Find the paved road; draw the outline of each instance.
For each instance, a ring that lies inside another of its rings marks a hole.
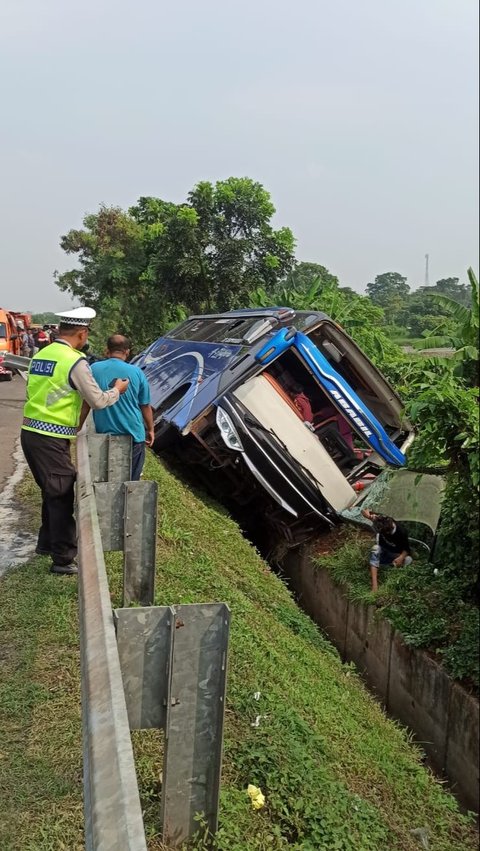
[[[24,563],[32,557],[34,551],[36,536],[24,528],[21,508],[18,504],[16,489],[26,467],[19,441],[19,435],[23,411],[26,384],[22,376],[15,376],[11,382],[0,381],[0,578],[7,569]]]
[[[25,393],[25,380],[20,376],[15,376],[11,382],[0,381],[0,491],[2,491],[8,478],[14,471],[16,465],[14,457],[14,451],[20,431]]]

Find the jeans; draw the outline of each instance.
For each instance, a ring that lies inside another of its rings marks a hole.
[[[137,443],[132,443],[132,464],[131,481],[135,481],[139,480],[143,469],[145,458],[145,442]]]
[[[370,560],[370,566],[378,568],[378,567],[392,565],[394,560],[401,554],[376,544],[371,551]],[[412,562],[411,556],[407,555],[404,561],[404,566],[409,566]]]

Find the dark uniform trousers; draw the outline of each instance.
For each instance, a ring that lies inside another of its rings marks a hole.
[[[34,478],[42,493],[42,523],[38,537],[37,550],[46,555],[50,554],[55,565],[64,566],[70,563],[77,553],[76,526],[74,516],[74,485],[76,474],[70,455],[70,440],[58,437],[52,437],[35,432],[21,429],[21,444],[26,460]]]

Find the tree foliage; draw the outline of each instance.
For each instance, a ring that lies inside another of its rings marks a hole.
[[[317,282],[322,290],[327,288],[336,289],[339,285],[338,278],[334,275],[323,265],[316,263],[301,261],[303,262],[297,262],[289,273],[280,283],[279,288],[284,291],[294,291],[298,293],[309,291],[313,282]]]
[[[43,312],[39,313],[32,313],[32,324],[39,325],[53,324],[56,325],[59,320],[55,313],[51,312]]]
[[[439,462],[445,465],[446,488],[442,508],[440,544],[438,548],[439,561],[446,570],[463,576],[469,589],[477,580],[479,557],[479,531],[478,527],[480,475],[478,451],[479,429],[477,388],[466,388],[450,373],[443,376],[436,384],[420,391],[407,407],[410,415],[418,428],[419,434],[411,449],[409,464],[414,469],[436,466]]]
[[[432,300],[426,288],[421,288],[409,294],[395,316],[396,322],[405,329],[405,336],[420,337],[424,331],[432,331],[439,327],[442,323],[447,321],[446,313],[436,304]]]
[[[457,277],[449,277],[438,280],[433,287],[423,287],[419,288],[426,293],[439,294],[444,295],[461,304],[468,306],[470,302],[470,293],[468,285],[461,283]]]
[[[441,323],[436,329],[437,333],[425,334],[425,340],[415,345],[419,349],[446,347],[455,348],[454,359],[457,373],[473,386],[479,386],[479,284],[472,268],[468,268],[468,275],[470,286],[470,307],[465,306],[447,296],[437,294],[429,296],[432,301],[445,310],[450,321]]]
[[[458,278],[451,277],[438,280],[434,286],[422,286],[407,295],[395,319],[401,325],[414,337],[420,336],[425,332],[434,333],[441,328],[443,333],[447,333],[453,329],[454,324],[451,320],[451,313],[443,304],[441,299],[432,298],[432,296],[445,296],[449,299],[466,307],[470,306],[470,287],[464,284],[460,284]]]
[[[291,269],[293,261],[294,237],[288,228],[273,229],[271,219],[275,211],[269,193],[259,184],[249,178],[231,178],[213,184],[201,181],[189,194],[185,204],[176,204],[153,197],[143,197],[127,212],[115,207],[100,207],[99,213],[87,215],[80,230],[72,230],[61,238],[61,247],[69,254],[78,255],[79,266],[56,277],[59,287],[105,315],[107,311],[115,318],[118,329],[133,335],[139,345],[144,344],[186,313],[229,309],[246,304],[250,290],[257,286],[271,287]]]
[[[385,358],[401,354],[399,348],[390,341],[381,328],[385,323],[385,315],[382,308],[372,303],[371,299],[354,292],[347,288],[339,287],[338,278],[330,273],[326,268],[317,264],[306,264],[300,263],[286,279],[281,281],[269,291],[261,286],[251,293],[250,305],[262,307],[273,304],[294,308],[298,310],[315,310],[324,312],[341,325],[356,341],[370,358],[377,363],[383,362]],[[308,280],[307,272],[313,271],[314,276]],[[297,281],[298,286],[293,285]]]
[[[405,299],[409,292],[410,288],[405,277],[396,272],[387,272],[376,276],[375,281],[367,284],[366,291],[373,303],[378,305],[388,311],[390,320],[395,322],[395,318],[402,306]]]

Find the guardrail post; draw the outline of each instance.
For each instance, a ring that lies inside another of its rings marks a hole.
[[[114,611],[118,649],[130,728],[134,730],[156,728],[165,730],[169,706],[169,684],[172,665],[175,613],[172,607],[156,607],[120,609]]]
[[[129,720],[132,729],[161,728],[165,729],[161,816],[163,840],[171,847],[177,846],[193,835],[199,827],[194,816],[202,812],[211,833],[217,830],[222,751],[230,611],[225,603],[183,605],[170,607],[132,608],[115,610],[118,646]]]
[[[133,602],[152,606],[154,599],[157,499],[158,487],[156,483],[143,481],[133,482],[129,481],[131,473],[132,441],[128,435],[98,434],[88,429],[88,447],[91,475],[97,499],[97,509],[104,551],[124,551],[123,605],[128,606]]]
[[[124,482],[129,480],[131,475],[132,440],[129,435],[98,434],[91,431],[88,435],[88,450],[90,462],[91,478],[93,482]]]
[[[225,603],[203,605],[199,604],[175,606],[175,626],[168,720],[166,734],[162,792],[162,812],[163,840],[174,847],[192,836],[199,827],[194,817],[201,812],[212,834],[217,830],[223,735],[230,611]]]
[[[103,548],[104,552],[123,550],[125,525],[124,519],[125,487],[124,482],[95,482],[94,487],[98,518]]]
[[[154,600],[156,538],[157,504],[158,485],[154,482],[139,481],[125,483],[125,523],[124,540],[123,605],[128,607],[131,602],[137,602],[144,606],[153,604]]]
[[[97,510],[103,548],[104,551],[124,551],[123,586],[123,605],[127,606],[134,602],[143,605],[153,605],[154,599],[157,503],[158,486],[156,482],[145,481],[119,482],[95,482],[94,487],[97,503]]]

